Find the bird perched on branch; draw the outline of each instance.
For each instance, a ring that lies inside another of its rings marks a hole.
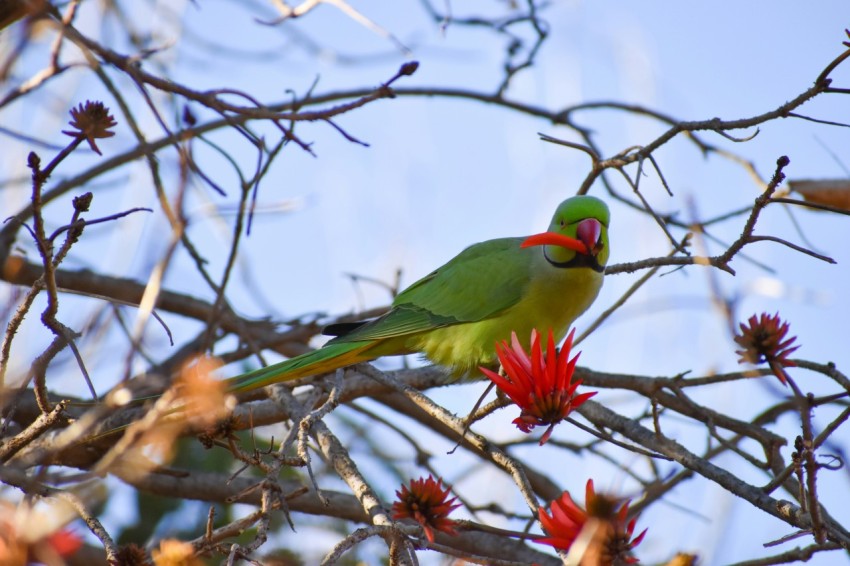
[[[434,363],[449,367],[456,377],[476,376],[478,366],[496,363],[495,342],[509,339],[512,331],[524,342],[528,341],[533,328],[552,329],[557,340],[562,339],[571,323],[591,305],[601,288],[604,268],[609,257],[608,231],[609,211],[604,201],[588,196],[576,196],[563,201],[558,207],[546,232],[528,237],[500,238],[471,245],[445,264],[413,284],[398,295],[387,313],[370,321],[335,324],[324,329],[323,333],[335,337],[317,350],[229,379],[228,385],[232,391],[239,392],[322,373],[384,356],[421,353]]]

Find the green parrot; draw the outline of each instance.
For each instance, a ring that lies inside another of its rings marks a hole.
[[[331,372],[339,368],[389,355],[422,353],[433,363],[448,367],[456,377],[476,377],[480,365],[490,366],[496,362],[495,344],[515,332],[527,350],[532,328],[545,332],[551,327],[557,340],[561,340],[574,320],[590,306],[601,288],[604,269],[609,256],[608,234],[609,210],[603,201],[591,196],[575,196],[564,201],[558,206],[547,232],[528,237],[500,238],[471,245],[445,264],[413,284],[398,295],[387,313],[370,321],[335,324],[325,328],[322,333],[336,337],[317,350],[229,379],[230,391],[241,392],[307,376]]]

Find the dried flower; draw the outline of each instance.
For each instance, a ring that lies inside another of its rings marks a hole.
[[[740,323],[741,334],[734,337],[735,342],[745,349],[736,351],[740,356],[739,363],[746,363],[756,364],[766,362],[776,376],[782,383],[787,385],[787,374],[783,368],[788,367],[793,367],[797,364],[787,358],[790,354],[799,348],[799,346],[790,347],[797,337],[784,340],[789,328],[788,322],[782,322],[777,313],[772,316],[763,313],[757,318],[755,314],[749,318],[748,325]]]
[[[134,543],[131,543],[126,545],[119,547],[117,555],[117,562],[123,566],[151,566],[152,562],[150,561],[146,552],[143,548]]]
[[[496,344],[497,355],[506,374],[504,377],[486,368],[479,368],[490,379],[521,408],[521,415],[512,422],[522,431],[528,433],[536,426],[550,425],[540,440],[541,446],[548,440],[555,425],[564,419],[575,409],[597,392],[591,392],[575,395],[576,389],[582,380],[571,381],[579,355],[569,359],[574,331],[570,333],[559,353],[555,347],[553,334],[550,328],[545,356],[541,348],[539,332],[533,330],[531,336],[531,354],[527,354],[519,343],[516,334],[512,333],[511,346],[505,341]]]
[[[205,440],[216,431],[219,419],[224,419],[236,404],[235,398],[225,393],[226,383],[214,377],[213,372],[221,366],[221,361],[206,356],[189,359],[182,368],[174,386],[161,395],[149,414],[149,421],[142,423],[134,423],[130,428],[137,437],[137,443],[121,454],[121,467],[131,477],[143,477],[175,457],[178,446],[176,440],[187,426],[210,429]],[[127,389],[119,389],[112,394],[112,403],[123,404],[132,396]],[[227,430],[226,423],[222,429]]]
[[[418,522],[424,529],[429,542],[434,542],[434,529],[441,531],[450,535],[456,535],[455,522],[448,518],[449,513],[454,509],[460,506],[460,504],[453,504],[456,498],[447,499],[450,489],[441,489],[441,479],[435,480],[430,474],[428,477],[417,480],[411,480],[409,488],[403,484],[401,490],[396,492],[398,499],[392,506],[394,520],[410,518]]]
[[[156,566],[203,566],[203,562],[195,556],[195,551],[192,544],[174,539],[166,539],[161,541],[159,548],[151,551],[153,562]]]
[[[633,539],[636,519],[627,520],[629,504],[628,500],[618,507],[618,501],[606,495],[596,494],[592,479],[586,483],[585,510],[579,507],[567,491],[551,503],[551,517],[543,507],[539,507],[539,518],[549,537],[535,540],[535,542],[550,545],[561,550],[570,550],[573,543],[580,539],[587,542],[581,560],[581,564],[595,564],[607,566],[617,563],[635,564],[639,560],[631,552],[643,539],[646,533],[646,529]]]
[[[215,372],[222,366],[222,362],[216,358],[199,356],[191,359],[182,367],[177,381],[179,397],[185,403],[184,414],[187,421],[206,427],[212,426],[225,417],[235,407],[235,400],[232,396],[227,394],[225,382],[215,378]]]
[[[74,130],[61,132],[72,137],[86,139],[91,147],[98,155],[102,155],[94,140],[111,137],[116,134],[108,129],[116,126],[116,122],[102,102],[96,102],[86,101],[85,105],[81,104],[77,107],[70,110],[72,120],[68,123]]]

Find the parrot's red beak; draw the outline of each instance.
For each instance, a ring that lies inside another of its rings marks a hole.
[[[530,236],[522,242],[521,248],[544,245],[554,245],[570,249],[584,255],[596,255],[600,249],[598,243],[601,233],[601,225],[597,219],[589,218],[581,221],[577,227],[577,239],[554,232],[546,232]]]
[[[602,248],[599,244],[599,240],[601,235],[601,224],[596,218],[588,218],[580,222],[577,227],[577,235],[579,240],[585,244],[590,255],[596,256]]]
[[[582,241],[554,232],[546,232],[530,236],[521,243],[521,248],[544,245],[554,245],[570,249],[579,253],[587,255],[589,249]]]

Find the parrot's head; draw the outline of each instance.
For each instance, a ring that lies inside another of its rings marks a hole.
[[[598,198],[584,195],[572,197],[562,202],[557,209],[547,232],[530,236],[522,242],[521,247],[544,246],[544,254],[549,263],[557,267],[589,267],[599,272],[603,271],[609,257],[608,230],[610,215],[607,205]]]

